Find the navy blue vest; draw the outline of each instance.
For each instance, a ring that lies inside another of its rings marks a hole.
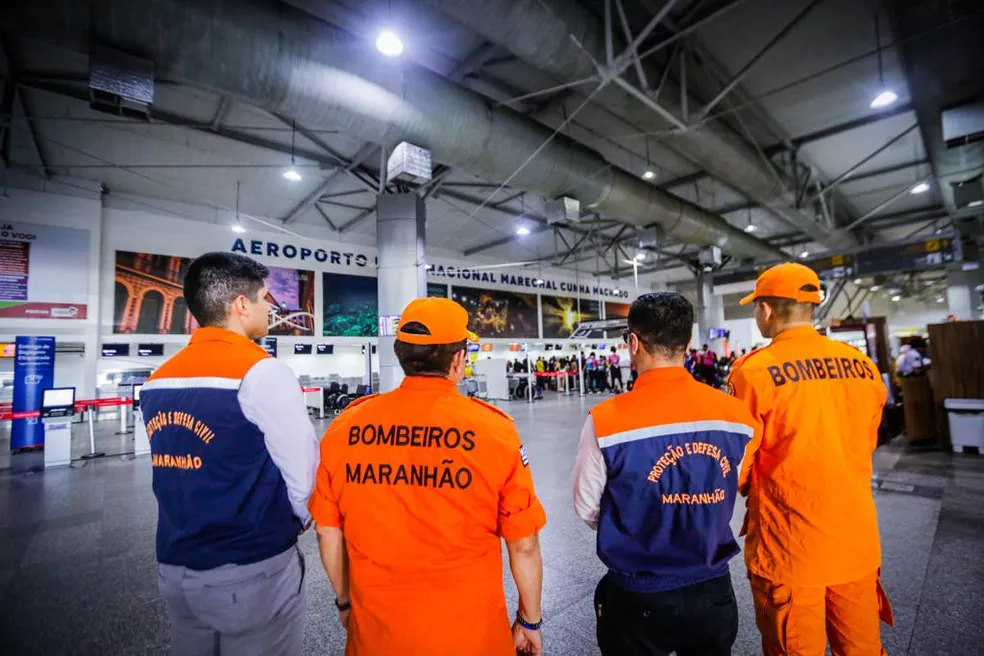
[[[263,432],[246,418],[238,402],[238,391],[244,375],[267,354],[248,339],[219,328],[199,328],[193,335],[190,344],[156,372],[142,389],[141,406],[151,445],[153,465],[153,489],[158,501],[157,561],[203,571],[227,564],[250,564],[276,555],[295,545],[301,522],[293,515],[284,479],[266,449]]]

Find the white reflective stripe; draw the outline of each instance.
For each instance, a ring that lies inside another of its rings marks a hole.
[[[217,377],[189,377],[185,378],[165,378],[152,380],[144,384],[141,389],[141,393],[143,393],[157,389],[193,389],[197,388],[238,390],[241,384],[241,379]]]
[[[738,434],[751,438],[754,434],[754,427],[739,423],[717,420],[709,420],[705,421],[683,422],[645,427],[617,433],[603,437],[598,439],[600,449],[624,443],[645,439],[675,435],[680,435],[711,431],[717,431]]]

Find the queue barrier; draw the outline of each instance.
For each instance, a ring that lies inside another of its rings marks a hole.
[[[313,393],[317,394],[317,399],[316,406],[319,418],[324,419],[325,417],[323,392],[323,388],[319,386],[314,386],[310,387],[302,386],[301,390],[304,395],[305,400],[305,404],[307,407],[307,394]]]

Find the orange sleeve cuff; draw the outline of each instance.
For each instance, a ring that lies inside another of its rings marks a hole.
[[[309,500],[308,508],[314,521],[318,526],[341,527],[341,516],[331,488],[330,477],[322,462],[317,469],[315,488]]]
[[[536,495],[531,495],[531,502],[527,508],[507,514],[499,513],[498,532],[499,536],[509,541],[513,541],[528,537],[535,534],[545,526],[546,522],[545,510]]]

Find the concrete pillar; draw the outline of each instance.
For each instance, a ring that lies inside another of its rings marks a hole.
[[[380,317],[399,315],[410,301],[426,295],[425,210],[425,201],[414,193],[382,194],[377,197],[377,225],[376,230],[378,257],[378,309]],[[380,392],[390,391],[400,384],[403,375],[393,350],[395,338],[380,335],[378,348]]]
[[[712,350],[720,354],[721,339],[709,340],[709,328],[724,328],[724,313],[723,298],[713,294],[713,285],[710,276],[702,272],[697,272],[697,293],[698,305],[697,309],[698,327],[698,343],[693,344],[692,348],[700,348],[703,343],[708,343]]]
[[[982,302],[982,293],[977,288],[984,283],[984,269],[978,268],[970,271],[958,270],[947,271],[947,301],[950,314],[961,320],[978,319],[982,318],[981,306]]]

